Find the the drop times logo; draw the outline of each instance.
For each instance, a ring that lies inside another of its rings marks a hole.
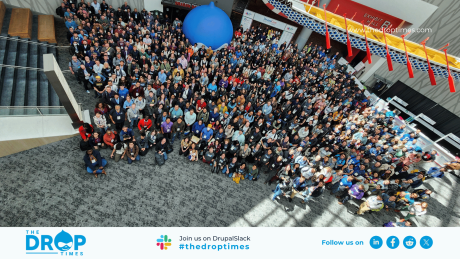
[[[83,256],[83,252],[81,250],[81,246],[86,245],[86,240],[85,236],[81,235],[75,235],[73,236],[63,230],[53,237],[53,236],[45,234],[41,234],[42,231],[36,230],[26,230],[26,254],[59,254],[62,256]]]

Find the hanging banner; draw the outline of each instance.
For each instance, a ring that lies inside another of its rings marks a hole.
[[[243,16],[240,24],[243,27],[243,31],[247,31],[245,30],[250,29],[253,19],[249,17]]]

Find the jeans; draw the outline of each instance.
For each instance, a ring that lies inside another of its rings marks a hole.
[[[273,197],[272,198],[273,202],[276,198],[276,197],[280,196],[282,193],[282,191],[280,187],[280,184],[277,184],[276,188],[275,188]]]
[[[307,188],[304,192],[302,192],[303,197],[304,195],[304,202],[308,202],[312,197],[312,196],[308,194],[310,194],[310,190]]]
[[[99,129],[101,133],[101,137],[103,137],[104,136],[106,132],[108,127],[107,126],[103,128],[99,128]]]
[[[336,183],[332,186],[331,192],[332,190],[332,194],[334,194],[340,191],[344,191],[345,189],[345,187],[340,185],[340,181]]]
[[[133,161],[129,156],[128,159],[128,164],[131,164]],[[140,161],[140,157],[138,154],[135,159],[136,161]]]
[[[177,137],[180,142],[181,138],[181,134],[180,132],[176,132],[172,134],[171,144],[173,144],[175,140],[176,136],[177,136]]]
[[[245,179],[253,180],[254,178],[255,177],[253,175],[249,175],[249,174],[248,172],[245,176]],[[258,179],[260,175],[261,174],[257,174],[257,177],[256,175],[255,179]]]
[[[95,93],[95,98],[102,98],[102,94],[96,91],[94,91]]]
[[[163,155],[165,162],[168,158],[167,153],[165,152],[163,152]]]
[[[227,171],[227,167],[223,167],[225,168],[222,170],[222,172],[224,175]],[[233,174],[234,173],[229,173],[228,176],[229,177],[231,178]]]
[[[107,161],[103,158],[102,159],[102,167],[105,167],[107,165]],[[102,172],[103,169],[99,169],[99,167],[96,171],[97,174],[103,173]],[[87,167],[87,172],[89,173],[93,173],[93,169],[92,171],[90,167]],[[94,166],[95,166],[98,164],[96,163],[91,164]]]
[[[138,121],[137,117],[136,119],[132,119],[130,123],[130,128],[133,129],[133,127],[137,126]]]

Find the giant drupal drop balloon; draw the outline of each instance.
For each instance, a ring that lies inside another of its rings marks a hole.
[[[199,6],[190,11],[184,20],[183,27],[183,32],[192,44],[199,43],[203,44],[207,47],[210,47],[214,50],[218,49],[231,42],[233,33],[233,28],[230,19],[224,11],[214,5],[214,1],[209,3],[211,4]]]

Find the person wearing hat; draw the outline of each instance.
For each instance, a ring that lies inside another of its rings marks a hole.
[[[205,143],[209,143],[210,142],[212,138],[214,133],[212,129],[212,124],[208,124],[206,128],[203,128],[200,135],[200,139],[203,144]],[[206,144],[205,145],[206,147]]]
[[[94,91],[95,91],[95,97],[93,98],[101,98],[105,90],[105,78],[101,76],[97,75],[94,78],[94,75],[89,78],[89,81],[92,83]]]

